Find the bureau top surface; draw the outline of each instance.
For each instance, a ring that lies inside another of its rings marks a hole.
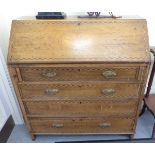
[[[69,17],[65,19],[53,20],[37,20],[33,17],[28,17],[15,20],[13,19],[10,37],[9,50],[8,59],[8,63],[63,63],[70,62],[68,63],[91,62],[149,62],[150,60],[148,39],[147,28],[146,20],[139,18],[130,18],[126,17],[115,19],[81,19],[73,17]]]

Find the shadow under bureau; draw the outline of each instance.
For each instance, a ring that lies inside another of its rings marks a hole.
[[[8,66],[15,91],[24,117],[25,122],[32,138],[39,134],[124,134],[128,135],[132,138],[134,134],[140,107],[148,74],[150,64],[150,60],[148,40],[147,27],[145,19],[124,17],[117,19],[79,19],[75,17],[69,17],[63,20],[37,20],[32,17],[26,17],[12,21],[8,58]]]

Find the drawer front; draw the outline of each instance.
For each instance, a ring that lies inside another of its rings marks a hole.
[[[131,84],[125,83],[113,83],[107,82],[109,83],[103,82],[101,83],[94,83],[84,84],[86,83],[79,84],[75,83],[69,84],[60,84],[53,83],[55,84],[38,84],[34,83],[28,84],[19,84],[20,89],[22,98],[46,98],[44,99],[49,98],[53,99],[55,98],[60,99],[64,99],[75,98],[73,99],[80,98],[86,98],[86,97],[91,99],[95,97],[103,98],[122,97],[138,97],[139,91],[139,86],[141,85],[132,83]]]
[[[136,112],[136,108],[138,103],[137,101],[127,101],[129,100],[121,101],[114,101],[102,100],[104,101],[96,100],[92,101],[94,100],[72,101],[58,101],[54,100],[56,101],[38,101],[24,102],[25,106],[26,106],[27,114],[32,115],[46,116],[55,117],[82,117],[101,116],[117,116],[121,115],[125,116],[130,116],[134,117]]]
[[[110,118],[106,119],[102,118],[101,119],[97,118],[98,119],[93,118],[85,119],[75,119],[77,118],[71,119],[67,119],[69,118],[63,119],[44,118],[32,118],[34,119],[30,119],[31,126],[32,128],[32,132],[39,133],[81,133],[88,133],[86,134],[93,133],[128,133],[133,132],[134,123],[133,119],[125,118]]]
[[[97,67],[93,66],[95,65],[73,67],[65,65],[67,66],[65,67],[47,67],[49,68],[41,67],[26,67],[20,68],[21,76],[23,81],[79,81],[96,80],[100,81],[111,80],[123,80],[127,81],[138,80],[139,68],[140,67],[111,67],[104,65],[97,65]]]

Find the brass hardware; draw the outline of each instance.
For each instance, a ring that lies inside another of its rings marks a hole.
[[[116,76],[117,75],[116,72],[112,71],[113,70],[109,70],[102,73],[102,74],[105,78],[109,79],[107,78],[112,78]]]
[[[54,95],[60,91],[57,89],[46,89],[45,92],[47,95]]]
[[[52,124],[52,127],[55,128],[63,128],[65,126],[62,124]]]
[[[115,92],[115,90],[113,89],[103,89],[102,92],[104,95],[113,95]]]
[[[56,76],[56,72],[52,71],[48,71],[43,73],[42,74],[42,75],[48,78],[52,78],[52,77]]]
[[[100,126],[98,127],[105,128],[111,127],[111,123],[103,123],[98,125]]]

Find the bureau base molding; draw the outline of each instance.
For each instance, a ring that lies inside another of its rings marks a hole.
[[[38,136],[40,135],[44,136],[90,136],[88,135],[94,136],[101,135],[99,136],[106,135],[110,135],[108,136],[113,135],[119,135],[128,136],[129,140],[130,140],[129,143],[131,140],[135,140],[134,137],[134,133],[86,133],[88,134],[84,133],[82,133],[76,134],[78,133],[74,134],[72,133],[68,134],[64,133],[66,134],[51,133],[50,134],[48,133],[31,133],[30,131],[30,136],[33,141],[35,141],[37,137]],[[66,141],[63,142],[62,140],[62,143],[67,142],[69,142],[67,139],[67,137],[66,137]],[[107,142],[110,140],[105,140],[103,141]],[[111,140],[111,142],[115,142],[115,140]],[[73,141],[69,141],[71,142],[69,143],[75,142]],[[120,142],[122,141],[124,140],[120,140]],[[98,142],[98,140],[95,141]],[[82,142],[80,141],[79,141],[80,143]],[[81,141],[84,142],[86,141]],[[138,140],[140,140],[139,138]],[[150,138],[149,140],[151,140]]]

